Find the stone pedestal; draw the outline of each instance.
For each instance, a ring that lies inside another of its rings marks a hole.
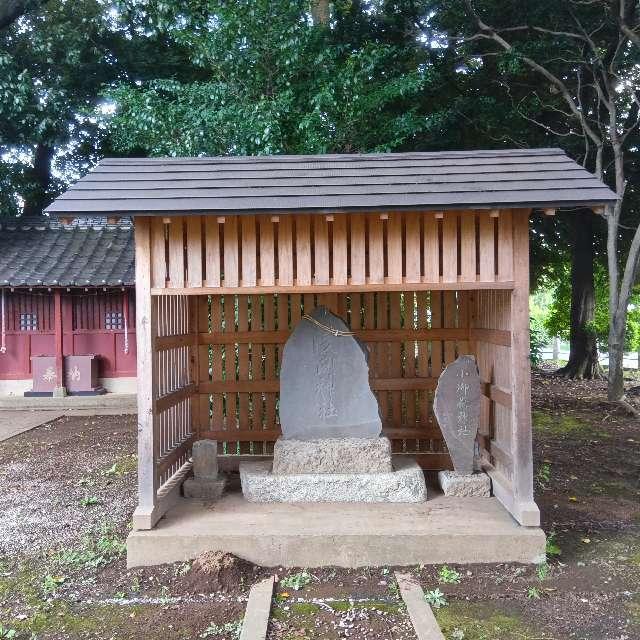
[[[359,502],[420,503],[426,501],[426,489],[423,471],[414,460],[407,459],[396,463],[393,471],[370,473],[314,473],[277,475],[272,472],[272,465],[271,461],[255,462],[244,462],[240,464],[240,473],[243,495],[250,502],[278,502],[295,503],[328,502]]]
[[[200,480],[193,477],[187,478],[183,485],[183,490],[185,497],[210,501],[214,501],[219,500],[223,493],[226,485],[226,477],[220,476],[215,480]]]
[[[445,496],[462,497],[490,497],[491,493],[491,481],[487,473],[481,472],[470,474],[461,474],[454,471],[447,470],[438,472],[438,480],[441,488]]]
[[[217,453],[217,442],[213,440],[201,440],[194,443],[192,450],[192,460],[194,476],[186,479],[183,485],[183,492],[186,498],[195,498],[210,501],[218,500],[222,496],[226,483],[226,477],[218,474]]]
[[[393,471],[391,459],[391,445],[388,438],[330,438],[307,440],[284,439],[280,437],[274,445],[274,455],[272,472],[276,475],[348,473],[352,474],[365,473],[389,473]]]

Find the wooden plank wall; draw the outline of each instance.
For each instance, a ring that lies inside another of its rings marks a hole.
[[[513,278],[512,210],[476,211],[362,213],[327,215],[291,215],[193,216],[151,219],[152,288],[155,293],[260,293],[290,290],[302,292],[345,291],[354,286],[363,291],[453,288],[466,289],[485,287],[510,288]]]
[[[473,327],[478,330],[475,334],[478,338],[475,344],[475,350],[479,371],[484,385],[484,396],[482,400],[480,434],[482,460],[491,465],[502,477],[506,488],[512,488],[513,474],[511,397],[512,380],[511,371],[511,346],[488,341],[494,330],[510,331],[510,314],[511,294],[507,291],[488,291],[475,291],[471,297]],[[493,386],[493,394],[489,389]]]
[[[367,292],[320,294],[224,295],[198,297],[198,329],[199,359],[197,437],[218,439],[220,454],[244,454],[269,455],[280,432],[278,415],[279,371],[284,344],[294,326],[317,305],[325,305],[343,318],[370,349],[371,384],[378,399],[385,433],[392,441],[394,452],[412,454],[426,470],[450,468],[451,463],[432,411],[433,392],[442,369],[459,355],[469,353],[479,337],[508,344],[509,334],[499,331],[474,334],[468,330],[472,291],[408,291],[404,292]],[[158,343],[167,345],[173,342],[158,338]]]

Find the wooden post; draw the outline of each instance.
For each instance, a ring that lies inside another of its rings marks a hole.
[[[511,301],[511,368],[512,372],[511,387],[512,402],[511,417],[511,442],[513,466],[513,504],[510,512],[520,524],[527,526],[539,526],[540,522],[539,510],[533,499],[533,469],[531,415],[531,388],[529,350],[529,233],[528,210],[514,211],[513,222],[514,288]]]
[[[54,289],[54,330],[55,362],[56,384],[53,393],[53,397],[62,397],[66,396],[66,391],[64,374],[63,343],[62,299],[61,289]]]
[[[155,420],[153,402],[156,378],[154,343],[157,330],[157,307],[151,297],[151,278],[150,221],[145,217],[135,217],[136,268],[136,317],[137,363],[138,431],[138,505],[133,516],[134,529],[151,529],[159,517],[156,513],[158,482],[156,469],[155,432]]]

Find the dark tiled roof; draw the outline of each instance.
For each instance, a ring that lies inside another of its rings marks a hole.
[[[106,224],[106,220],[98,218],[78,220],[68,225],[63,225],[56,221],[43,219],[0,219],[0,286],[110,286],[133,285],[135,281],[134,250],[134,235],[130,220],[126,220],[117,224]]]
[[[48,212],[59,214],[154,214],[208,212],[232,214],[263,211],[284,213],[301,210],[331,212],[384,209],[457,209],[461,208],[595,206],[615,201],[615,193],[558,149],[534,149],[422,153],[290,156],[105,159],[49,206]]]

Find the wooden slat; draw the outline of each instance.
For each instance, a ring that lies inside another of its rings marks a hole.
[[[309,216],[295,216],[296,232],[296,285],[301,286],[306,286],[311,284],[312,280],[311,250],[310,221]]]
[[[445,291],[443,294],[443,323],[445,328],[451,328],[455,327],[456,321],[456,303],[455,292],[451,291]],[[445,365],[452,363],[456,358],[456,343],[452,340],[448,340],[444,342],[444,361]]]
[[[332,224],[333,226],[332,249],[333,247],[332,260],[333,275],[332,282],[335,285],[347,285],[348,269],[347,229],[347,217],[344,215],[336,215]]]
[[[352,214],[350,218],[350,283],[353,285],[360,285],[366,283],[366,254],[365,221],[363,214]]]
[[[494,218],[491,218],[488,213],[483,213],[479,217],[479,274],[480,280],[486,282],[495,280],[494,249],[495,240],[494,236],[495,230],[495,225]]]
[[[438,220],[435,213],[427,213],[424,217],[424,236],[423,240],[424,252],[424,281],[427,283],[439,283],[440,279],[439,254],[439,249],[440,241],[439,237]]]
[[[442,292],[432,291],[430,299],[431,319],[431,325],[432,329],[438,329],[442,327]],[[442,346],[442,341],[433,339],[431,343],[431,376],[436,378],[442,373],[442,359],[443,355]]]
[[[405,216],[405,282],[411,284],[421,282],[421,247],[420,224],[420,215],[415,213],[410,213]]]
[[[219,287],[221,280],[220,238],[219,224],[215,216],[205,216],[205,262],[206,276],[205,285],[208,287]]]
[[[167,269],[166,258],[166,250],[165,227],[162,218],[151,218],[150,222],[151,242],[150,250],[151,270],[151,275],[152,287],[157,287],[164,288],[166,285]]]
[[[321,295],[347,293],[355,290],[359,291],[382,292],[404,291],[409,289],[425,291],[462,290],[512,290],[514,285],[513,281],[502,282],[494,281],[483,282],[477,281],[476,282],[438,283],[404,283],[388,283],[358,285],[354,288],[352,284],[319,286],[314,284],[307,286],[284,286],[264,287],[260,286],[252,287],[223,287],[212,288],[206,287],[189,289],[181,288],[167,290],[160,288],[154,288],[150,291],[153,296],[170,295],[216,295],[239,294],[270,294],[283,292],[310,293]]]
[[[223,380],[224,373],[223,368],[223,347],[214,344],[211,348],[211,381],[219,381]],[[211,330],[217,332],[223,330],[222,297],[218,296],[214,296],[211,300]],[[212,396],[212,418],[211,423],[214,428],[221,428],[224,420],[223,399],[222,395]],[[200,392],[206,391],[205,386],[206,382],[200,381]],[[222,451],[219,445],[219,453]]]
[[[241,232],[242,238],[241,242],[242,250],[242,287],[248,287],[256,286],[257,282],[256,225],[255,215],[247,215],[241,217]]]
[[[461,233],[460,241],[461,263],[461,281],[472,282],[476,280],[476,215],[472,212],[464,212],[461,216]]]
[[[451,213],[444,216],[442,220],[442,274],[443,282],[453,283],[457,282],[458,242],[457,231],[458,215],[455,213]]]
[[[394,213],[389,215],[387,223],[387,237],[386,241],[387,251],[387,282],[399,283],[403,281],[403,277],[402,224],[402,214],[398,213]]]
[[[202,274],[202,219],[198,216],[186,216],[187,234],[187,272],[188,276],[187,287],[201,287],[203,283]]]
[[[210,381],[210,374],[209,346],[199,344],[199,334],[209,332],[209,301],[207,297],[198,297],[197,318],[198,357],[198,366],[197,375],[198,385]],[[210,394],[198,393],[198,437],[202,438],[202,432],[210,428]]]
[[[260,252],[260,286],[275,286],[275,253],[274,230],[274,223],[271,219],[271,216],[259,216]]]
[[[276,373],[277,365],[275,345],[263,343],[264,363],[264,380],[273,380],[277,378]],[[277,412],[276,413],[277,392],[265,393],[264,408],[264,429],[268,430],[276,426],[277,422],[276,420]],[[273,296],[265,296],[264,301],[264,324],[265,334],[275,329],[275,306]],[[263,453],[267,453],[267,450],[263,447]]]
[[[169,225],[169,283],[171,288],[177,288],[184,287],[185,283],[184,277],[185,273],[184,256],[184,234],[183,219],[180,217],[173,217]]]
[[[329,239],[328,228],[328,223],[325,216],[319,215],[313,216],[314,222],[314,285],[329,285],[330,281]]]
[[[238,225],[238,218],[233,216],[228,216],[225,220],[223,227],[224,233],[224,287],[239,287],[239,266]]]
[[[177,334],[179,335],[157,336],[154,341],[154,351],[156,352],[174,348],[186,346],[190,345],[193,339],[192,335],[188,334]]]
[[[278,235],[278,286],[293,286],[293,249],[292,226],[292,219],[288,216],[281,216],[277,225]]]
[[[154,410],[157,414],[163,412],[190,397],[195,393],[197,388],[194,382],[189,384],[159,398],[154,401]]]
[[[382,430],[382,435],[390,438],[403,439],[422,439],[437,438],[441,437],[440,430],[431,428],[427,429],[417,428],[388,428]],[[238,430],[233,432],[234,441],[238,441],[247,442],[255,440],[257,433],[253,430]],[[219,430],[210,430],[202,433],[203,438],[219,440],[225,441],[230,435],[230,431],[218,429]],[[260,431],[259,435],[261,440],[276,441],[282,434],[281,429],[265,429]]]
[[[513,246],[512,212],[508,209],[504,209],[500,213],[498,220],[498,278],[500,281],[513,280],[513,265],[514,261]]]
[[[380,284],[384,283],[384,250],[383,221],[376,215],[368,216],[368,245],[369,267],[369,284]]]
[[[250,360],[249,344],[237,344],[238,372],[238,380],[240,384],[249,380]],[[240,392],[238,399],[238,424],[237,429],[242,431],[249,429],[251,425],[249,409],[251,397],[250,393]],[[248,316],[249,311],[248,306],[249,296],[239,296],[237,313],[238,319],[238,331],[248,332],[249,329]],[[249,453],[249,447],[244,444],[240,446],[240,453]]]

